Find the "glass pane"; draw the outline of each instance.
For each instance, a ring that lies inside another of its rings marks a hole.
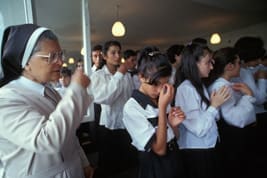
[[[82,5],[80,0],[56,0],[58,1],[50,0],[33,0],[34,21],[39,25],[47,27],[52,29],[57,35],[59,39],[62,48],[65,49],[68,68],[74,71],[76,62],[83,57],[80,52],[82,47]],[[73,59],[68,60],[72,57]]]

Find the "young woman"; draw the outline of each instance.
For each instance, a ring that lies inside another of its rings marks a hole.
[[[175,80],[174,82],[176,70],[177,67],[178,69],[181,63],[181,53],[184,47],[184,45],[177,44],[173,44],[175,45],[171,45],[167,50],[166,53],[168,57],[168,59],[172,66],[172,74],[170,78],[170,83],[173,84],[174,84]]]
[[[210,77],[213,81],[209,89],[210,92],[216,91],[223,86],[228,86],[231,94],[231,98],[225,103],[220,107],[220,122],[219,126],[222,150],[223,165],[225,169],[226,177],[244,177],[249,174],[247,174],[247,170],[251,169],[252,165],[247,163],[251,162],[248,159],[250,155],[251,150],[245,150],[249,147],[248,143],[252,143],[252,139],[256,141],[256,137],[253,131],[253,125],[256,121],[256,117],[255,110],[253,104],[256,100],[253,96],[253,92],[246,84],[242,83],[230,83],[231,79],[239,76],[240,70],[240,59],[235,49],[230,47],[219,49],[219,50],[215,52],[213,57],[215,61],[214,69],[211,73]]]
[[[181,66],[177,71],[175,80],[179,82],[174,85],[178,86],[175,99],[175,106],[180,106],[183,111],[185,112],[186,118],[180,126],[180,136],[178,140],[184,162],[186,174],[188,178],[215,178],[216,176],[217,165],[216,160],[217,154],[215,148],[218,138],[218,134],[216,121],[216,117],[218,113],[218,107],[228,100],[230,96],[227,88],[223,87],[216,92],[212,93],[210,97],[209,96],[207,90],[203,84],[202,79],[208,77],[211,69],[213,68],[211,55],[210,51],[196,44],[192,44],[185,47],[182,53],[182,61]]]
[[[124,114],[123,121],[132,139],[132,143],[139,151],[139,159],[140,163],[139,174],[139,178],[174,178],[183,177],[181,160],[179,159],[178,148],[175,140],[178,135],[178,130],[177,126],[184,120],[184,113],[178,108],[173,108],[168,111],[168,106],[173,99],[174,89],[171,84],[167,84],[171,75],[171,66],[168,61],[166,56],[160,53],[156,47],[145,47],[140,53],[138,61],[138,73],[141,84],[139,90],[134,90],[131,98],[127,102],[124,107]]]

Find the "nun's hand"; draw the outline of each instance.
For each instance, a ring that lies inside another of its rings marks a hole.
[[[88,76],[84,74],[83,70],[77,69],[73,75],[72,76],[72,82],[74,82],[80,85],[85,88],[87,88],[89,86],[90,82],[90,80]]]

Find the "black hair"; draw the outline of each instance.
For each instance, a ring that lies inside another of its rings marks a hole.
[[[92,51],[102,51],[102,45],[95,45],[92,49]]]
[[[72,73],[71,70],[66,67],[62,67],[60,71],[60,73],[62,76],[66,76],[71,77]]]
[[[204,48],[201,46],[197,44],[190,44],[185,47],[182,52],[182,60],[181,65],[177,70],[175,76],[175,81],[174,85],[176,89],[184,80],[189,80],[191,83],[196,89],[201,98],[201,102],[203,102],[207,104],[208,107],[210,103],[209,100],[205,95],[204,92],[203,83],[201,78],[199,74],[199,70],[197,66],[197,61],[198,63],[201,59],[201,58],[205,56],[208,51],[206,52]]]
[[[181,53],[184,47],[184,45],[182,45],[176,44],[171,46],[167,49],[166,53],[168,57],[168,59],[172,65],[173,64],[176,62],[175,55],[178,55],[178,57]]]
[[[143,49],[142,49],[138,55],[137,60],[137,69],[139,74],[146,79],[149,79],[148,84],[153,85],[157,85],[158,83],[159,78],[163,77],[167,77],[171,76],[172,67],[171,66],[167,59],[167,56],[161,53],[160,53],[158,48],[154,46],[148,46]]]
[[[193,44],[197,44],[203,47],[208,46],[207,40],[203,38],[199,37],[197,37],[193,39],[191,43]]]
[[[78,64],[80,62],[83,63],[83,59],[81,58],[80,57],[77,61]]]
[[[79,58],[76,62],[76,69],[78,67],[78,63],[82,63],[83,65],[84,60],[81,58]]]
[[[133,56],[137,56],[137,54],[134,50],[128,49],[124,51],[123,53],[123,57],[126,61],[129,57]]]
[[[121,50],[121,45],[118,41],[112,40],[111,41],[107,41],[104,45],[103,50],[103,54],[106,55],[107,55],[107,52],[111,46],[118,46]]]
[[[98,68],[95,70],[99,70],[100,69],[105,65],[106,61],[104,59],[103,61],[102,50],[103,49],[102,45],[98,44],[99,45],[95,45],[92,49],[91,56],[92,54],[92,52],[96,51],[100,51],[101,53],[100,58],[100,62]],[[91,64],[93,66],[94,65],[93,60]]]
[[[237,50],[235,48],[231,47],[224,47],[226,48],[222,48],[214,52],[213,57],[215,63],[213,66],[213,70],[211,71],[206,84],[208,86],[211,84],[224,73],[224,70],[227,64],[232,63],[230,64],[235,64],[235,63],[238,58]]]
[[[264,43],[262,39],[258,37],[254,37],[246,36],[247,37],[242,37],[238,39],[234,46],[235,47],[240,58],[242,60],[245,62],[254,61],[252,60],[258,59],[263,57],[266,51],[264,48]]]

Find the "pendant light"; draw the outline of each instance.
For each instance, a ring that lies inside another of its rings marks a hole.
[[[221,38],[219,34],[220,33],[213,33],[210,38],[210,43],[213,44],[217,44],[221,43]]]
[[[119,21],[119,5],[117,5],[117,18],[112,27],[112,35],[115,37],[122,37],[124,36],[126,31],[125,27],[121,21]]]
[[[75,59],[71,57],[71,58],[68,59],[68,63],[70,64],[74,64],[75,63]]]

